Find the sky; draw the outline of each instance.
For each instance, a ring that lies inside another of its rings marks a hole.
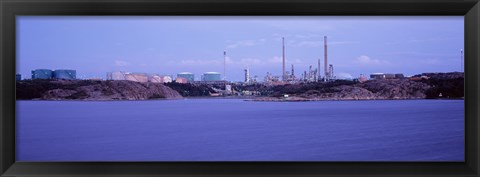
[[[244,16],[240,17],[228,16],[17,16],[17,72],[25,79],[31,78],[31,69],[76,69],[78,78],[106,78],[106,72],[122,71],[176,76],[179,72],[193,72],[197,81],[204,72],[221,72],[223,79],[224,51],[226,51],[226,79],[230,81],[244,81],[244,68],[249,67],[251,77],[256,75],[262,81],[267,72],[280,76],[282,72],[282,37],[285,38],[286,71],[290,71],[292,63],[297,77],[311,66],[317,68],[318,59],[322,59],[320,71],[323,77],[324,35],[328,37],[328,62],[334,66],[334,75],[338,78],[357,78],[361,74],[368,75],[372,73],[402,73],[407,76],[428,72],[446,72],[463,71],[461,51],[464,47],[464,16]]]

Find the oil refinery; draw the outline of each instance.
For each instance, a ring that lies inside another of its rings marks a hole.
[[[213,84],[224,84],[226,91],[227,85],[234,84],[242,84],[247,85],[251,84],[278,85],[302,83],[321,82],[328,82],[336,80],[337,78],[334,73],[334,66],[329,59],[328,52],[328,47],[327,36],[324,36],[323,41],[323,71],[321,71],[322,58],[316,59],[316,63],[308,66],[305,70],[298,72],[298,66],[296,69],[294,63],[287,63],[286,54],[285,37],[282,37],[281,56],[281,75],[274,75],[273,72],[268,71],[263,78],[263,80],[258,80],[258,75],[252,76],[251,71],[255,69],[255,66],[246,66],[243,70],[243,78],[241,82],[233,82],[227,80],[227,51],[223,51],[223,73],[212,71],[202,73],[199,80],[195,80],[195,74],[191,72],[185,71],[177,73],[175,78],[174,76],[167,74],[163,74],[136,72],[117,71],[107,72],[106,76],[106,80],[125,80],[143,83],[151,82],[152,83],[171,83],[169,82],[184,83]],[[45,69],[36,69],[31,71],[32,79],[76,79],[76,70],[66,69],[59,69],[55,70]],[[358,77],[358,80],[363,82],[369,79],[382,79],[403,78],[403,74],[377,73],[372,73],[369,78],[365,77],[363,74]],[[21,80],[22,78],[20,74],[17,74],[16,79]],[[287,65],[291,66],[290,72],[286,70]],[[295,71],[297,68],[297,74]]]

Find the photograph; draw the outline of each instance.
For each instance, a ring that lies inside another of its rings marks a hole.
[[[464,16],[74,16],[40,16],[18,15],[16,19],[16,96],[15,159],[20,162],[320,162],[465,162],[465,27]]]

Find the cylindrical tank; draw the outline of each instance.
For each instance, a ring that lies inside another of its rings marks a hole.
[[[173,81],[172,77],[168,76],[162,76],[162,79],[163,83],[169,83]]]
[[[205,72],[203,75],[203,81],[221,81],[221,77],[220,73],[216,72]]]
[[[53,71],[53,78],[56,79],[67,79],[71,80],[76,79],[76,70],[61,69]]]
[[[108,72],[107,75],[107,80],[126,80],[125,75],[127,73],[119,71],[114,71],[116,72]]]
[[[189,72],[182,72],[177,74],[177,78],[183,78],[187,79],[187,82],[193,82],[194,80],[194,74]]]
[[[46,69],[35,69],[37,70],[32,70],[32,79],[51,79],[52,77],[52,70]]]
[[[188,82],[186,78],[181,77],[177,77],[175,81],[177,83],[187,83]]]
[[[155,74],[151,76],[149,80],[150,82],[155,83],[163,83],[163,81],[162,77],[156,74]]]
[[[131,74],[126,74],[125,76],[126,80],[138,82],[142,82],[143,83],[148,82],[148,78],[147,74],[143,73],[129,73]]]

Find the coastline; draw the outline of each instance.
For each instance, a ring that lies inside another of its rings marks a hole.
[[[409,98],[387,99],[383,98],[371,99],[347,99],[321,98],[313,99],[298,97],[280,98],[276,97],[260,96],[230,96],[220,97],[199,96],[197,97],[170,98],[141,99],[18,99],[15,101],[67,101],[90,102],[112,102],[121,101],[119,102],[128,101],[159,101],[182,100],[205,99],[237,99],[245,101],[258,102],[305,102],[328,101],[374,101],[395,100],[464,100],[464,98],[436,98],[432,99],[428,98]]]

